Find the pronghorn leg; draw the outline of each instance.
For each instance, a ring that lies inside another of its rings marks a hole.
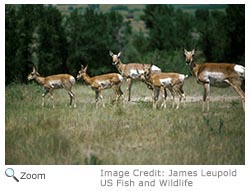
[[[121,86],[120,85],[117,85],[113,86],[113,89],[116,97],[115,102],[114,106],[115,104],[116,106],[119,102],[122,96],[122,98],[124,98],[123,93],[121,89]]]
[[[42,95],[42,107],[44,107],[45,103],[45,97],[48,93],[50,91],[47,89],[45,89],[44,93]]]
[[[172,99],[172,108],[176,107],[175,106],[175,92],[173,91],[171,91]]]
[[[70,107],[72,104],[72,102],[74,102],[74,106],[72,107],[76,108],[75,98],[75,94],[71,91],[68,91],[68,93],[70,97]]]
[[[209,110],[209,100],[208,96],[210,91],[210,84],[209,83],[205,83],[204,86],[203,102],[202,111],[203,113],[205,110],[205,102],[207,105],[207,113]]]
[[[161,86],[162,97],[162,101],[161,108],[167,109],[166,108],[166,101],[167,93],[166,88],[162,87]]]
[[[45,96],[48,94],[49,90],[50,89],[45,89],[44,93],[42,95],[42,107],[44,107],[45,103]]]
[[[175,93],[173,87],[170,87],[168,88],[171,94],[171,96],[172,108],[174,108],[175,104]]]
[[[74,103],[73,107],[76,108],[75,95],[72,91],[72,84],[68,81],[64,82],[63,81],[63,86],[64,88],[68,93],[70,97],[70,107],[72,105],[72,101]]]
[[[158,88],[154,88],[153,91],[154,91],[153,94],[153,109],[156,109],[157,107],[157,103],[159,95],[160,89]]]
[[[184,90],[183,92],[183,88],[182,90],[181,94],[182,92],[181,96],[183,99],[184,108],[186,105],[186,96]]]
[[[122,95],[123,97],[123,91],[122,93],[121,86],[119,85],[117,86],[116,87],[116,97],[117,95],[116,101],[118,101],[119,100]]]
[[[236,87],[236,90],[239,95],[240,95],[241,99],[244,112],[245,112],[245,95],[241,88],[242,87],[237,86],[239,87]],[[235,89],[235,88],[234,87],[234,89]]]
[[[115,97],[116,95],[115,101],[117,102],[118,101],[120,97],[120,93],[118,89],[119,87],[116,85],[115,84],[112,88],[114,91]]]
[[[121,86],[119,84],[118,89],[118,90],[120,97],[123,96],[123,91],[121,90]]]
[[[117,102],[119,96],[118,93],[117,88],[118,87],[114,86],[112,88],[114,92],[115,96],[115,101]]]
[[[103,95],[102,95],[100,90],[99,95],[100,99],[103,107],[105,107],[105,103],[103,101]]]
[[[182,97],[183,96],[179,95],[179,99],[176,109],[179,109],[180,102],[182,101]]]
[[[184,93],[182,89],[178,88],[176,91],[177,95],[178,93],[179,98],[178,105],[177,103],[176,109],[178,109],[180,105],[180,101],[181,103],[183,96],[184,98]]]
[[[131,99],[131,92],[132,80],[133,79],[129,78],[127,80],[127,90],[126,88],[127,94],[127,101],[130,101]]]
[[[72,100],[74,96],[69,90],[68,93],[70,97],[70,107],[72,104]]]
[[[183,85],[181,85],[178,89],[179,96],[180,98],[180,102],[181,102],[183,98],[183,104],[185,108],[186,104],[186,102],[185,104],[186,98],[185,93],[183,89]]]
[[[98,107],[99,95],[99,91],[95,91],[95,101],[96,109]]]
[[[179,89],[177,89],[176,92],[177,96],[178,94],[179,99],[177,104],[176,109],[179,109],[180,103],[182,100],[182,95]]]
[[[231,85],[231,86],[237,93],[241,98],[243,109],[245,112],[245,94],[241,88],[241,85],[237,84],[239,85],[236,85],[233,83],[227,80],[226,82]]]
[[[49,92],[52,100],[53,106],[53,108],[55,108],[54,97],[52,93],[53,89],[50,89]]]

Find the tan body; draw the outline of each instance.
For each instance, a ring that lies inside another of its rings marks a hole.
[[[179,101],[176,107],[177,110],[183,97],[184,100],[185,98],[185,94],[183,89],[184,81],[187,77],[186,75],[177,73],[151,73],[150,67],[148,66],[144,66],[144,79],[143,79],[147,84],[152,86],[153,92],[153,109],[157,108],[157,103],[159,95],[159,92],[162,91],[162,95],[163,101],[161,105],[161,107],[166,108],[166,100],[167,94],[166,89],[167,89],[171,92],[172,98],[172,107],[174,108],[175,93],[179,96]]]
[[[241,88],[241,86],[245,77],[245,67],[244,67],[240,65],[227,63],[205,63],[200,65],[195,63],[194,64],[193,58],[194,54],[194,50],[190,51],[188,51],[184,48],[184,53],[186,57],[186,62],[189,66],[190,69],[192,73],[197,79],[198,83],[204,85],[203,105],[202,110],[203,111],[204,111],[204,107],[205,101],[207,104],[207,111],[209,111],[209,101],[208,97],[210,90],[210,86],[219,87],[223,88],[231,86],[238,94],[241,98],[244,111],[245,111],[245,95]]]
[[[68,74],[63,74],[53,75],[45,77],[41,77],[34,67],[33,66],[33,70],[28,76],[28,80],[35,80],[41,85],[44,87],[45,91],[42,95],[42,106],[44,106],[44,98],[46,94],[50,93],[52,101],[53,101],[53,108],[55,108],[54,99],[52,92],[54,89],[58,89],[63,88],[67,91],[70,97],[70,105],[72,105],[72,101],[75,101],[75,96],[73,92],[71,91],[72,87],[75,83],[75,78],[72,76]],[[74,107],[76,107],[76,105],[74,102]]]
[[[120,74],[116,73],[112,73],[91,77],[86,73],[87,69],[87,66],[84,68],[82,65],[81,68],[77,77],[78,81],[81,77],[86,83],[86,84],[90,86],[95,92],[96,98],[95,96],[96,105],[96,107],[100,98],[103,105],[104,106],[105,106],[103,102],[103,97],[101,93],[102,90],[111,88],[114,89],[116,96],[116,102],[123,94],[123,92],[121,90],[121,86],[123,79],[123,78]]]
[[[140,76],[145,73],[144,72],[143,64],[137,63],[133,63],[123,64],[120,59],[121,53],[120,51],[117,55],[111,52],[111,51],[109,52],[112,59],[112,64],[115,65],[120,74],[126,79],[127,79],[127,87],[126,92],[127,96],[127,101],[130,101],[131,99],[131,94],[132,80],[136,79],[140,79]],[[161,72],[160,68],[154,65],[151,65],[152,66],[151,70],[156,73]],[[144,64],[146,65],[150,67],[150,65],[151,64]]]

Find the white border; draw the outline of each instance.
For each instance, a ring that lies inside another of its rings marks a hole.
[[[250,19],[251,4],[247,1],[228,0],[196,1],[174,0],[159,0],[161,1],[138,0],[137,2],[129,0],[114,1],[94,0],[90,1],[76,0],[71,1],[53,0],[55,1],[41,0],[36,1],[24,0],[20,1],[14,0],[6,0],[0,3],[0,17],[1,33],[0,40],[1,44],[0,55],[1,62],[0,89],[0,103],[1,107],[0,112],[1,121],[0,128],[0,189],[17,190],[50,190],[54,189],[66,191],[75,189],[93,191],[110,190],[161,190],[196,190],[200,191],[215,190],[222,190],[235,191],[238,189],[245,190],[249,190],[250,188],[249,180],[251,176],[251,163],[250,148],[250,140],[251,132],[249,127],[250,107],[250,86],[248,83],[250,80],[250,66],[251,62],[250,45]],[[32,4],[30,3],[49,4],[130,4],[152,4],[156,3],[163,4],[231,4],[246,4],[245,12],[246,10],[246,37],[246,56],[245,60],[246,66],[246,124],[246,130],[245,159],[246,165],[232,166],[220,166],[222,165],[189,166],[185,165],[181,166],[160,166],[148,166],[150,165],[138,166],[131,165],[129,166],[114,165],[108,166],[87,166],[79,165],[71,166],[53,165],[49,166],[45,165],[34,166],[24,165],[16,165],[14,167],[17,172],[25,171],[30,172],[41,172],[46,173],[46,181],[21,181],[18,183],[14,182],[11,178],[7,178],[4,174],[6,168],[4,158],[5,152],[5,112],[4,108],[5,102],[5,44],[2,42],[5,42],[5,4]],[[216,179],[203,179],[203,178],[194,180],[196,186],[191,189],[185,189],[179,188],[175,189],[165,188],[153,188],[137,189],[133,188],[117,189],[101,189],[99,185],[100,183],[100,169],[102,168],[108,170],[127,170],[131,171],[136,168],[144,170],[161,169],[165,170],[171,168],[183,170],[195,170],[206,169],[213,170],[238,169],[238,177],[234,178],[224,179],[220,181]]]

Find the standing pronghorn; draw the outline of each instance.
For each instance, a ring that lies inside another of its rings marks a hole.
[[[78,76],[77,74],[77,79],[83,78],[87,85],[90,85],[93,90],[95,91],[95,96],[96,106],[97,108],[98,101],[100,97],[103,107],[105,106],[103,102],[103,97],[101,93],[101,90],[112,88],[114,89],[116,96],[116,102],[123,94],[123,93],[120,88],[123,80],[123,78],[120,74],[116,73],[110,73],[97,76],[91,77],[86,73],[88,66],[88,64],[85,68],[82,64],[81,67],[81,71],[80,69]]]
[[[43,94],[42,95],[42,106],[44,106],[44,98],[46,94],[50,93],[51,98],[53,102],[53,108],[55,108],[54,99],[52,92],[55,89],[64,88],[68,93],[70,97],[70,106],[72,103],[72,101],[75,101],[75,96],[73,92],[71,90],[72,87],[75,83],[75,78],[72,76],[68,74],[63,74],[53,75],[45,77],[41,77],[39,73],[36,71],[35,67],[33,67],[33,71],[28,75],[28,80],[32,80],[35,79],[39,84],[43,86],[45,90]],[[74,107],[76,107],[76,105],[74,102]]]
[[[111,51],[109,51],[109,53],[112,58],[112,64],[116,66],[119,72],[123,77],[127,79],[127,87],[126,92],[127,96],[127,101],[130,101],[131,97],[131,92],[132,80],[136,79],[140,79],[140,75],[144,73],[143,66],[142,64],[136,63],[123,64],[120,59],[121,53],[120,51],[117,55],[115,54]],[[161,69],[154,65],[151,65],[151,70],[156,73],[161,72]],[[149,66],[150,66],[150,64],[146,64]]]
[[[200,65],[195,63],[194,62],[194,56],[195,50],[193,49],[192,51],[188,51],[184,48],[184,54],[186,58],[186,63],[189,67],[193,75],[197,78],[197,82],[203,85],[204,85],[204,89],[203,102],[202,111],[204,111],[204,107],[205,101],[207,104],[207,111],[209,111],[209,101],[208,96],[210,89],[210,85],[216,87],[225,87],[232,86],[234,90],[238,93],[241,98],[244,111],[245,111],[245,95],[241,88],[242,83],[245,77],[245,67],[241,66],[241,65],[225,63],[205,63]]]
[[[143,65],[144,69],[144,75],[141,75],[141,77],[145,83],[151,86],[153,90],[153,107],[155,110],[157,106],[157,102],[159,95],[160,90],[162,93],[162,97],[163,101],[161,105],[161,107],[166,108],[166,100],[167,94],[166,90],[167,88],[170,92],[172,96],[172,108],[174,108],[175,96],[176,92],[177,93],[179,97],[179,101],[176,107],[176,109],[178,109],[181,101],[183,98],[185,101],[185,94],[183,89],[184,81],[188,76],[183,74],[175,73],[162,73],[164,72],[158,73],[152,73],[151,69],[151,66]]]

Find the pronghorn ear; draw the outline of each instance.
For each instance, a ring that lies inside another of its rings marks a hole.
[[[195,52],[195,49],[193,49],[192,52],[193,56]]]
[[[184,54],[187,54],[188,51],[184,48],[183,51],[184,49]]]
[[[153,63],[153,62],[151,62],[150,67],[151,69],[154,64]]]
[[[84,69],[85,73],[87,71],[88,65],[86,65],[86,67]]]
[[[36,70],[34,66],[33,67],[33,72],[36,72]]]
[[[109,55],[112,56],[115,54],[113,52],[109,50]]]
[[[81,69],[85,68],[83,67],[85,66],[81,65]]]
[[[120,57],[122,53],[120,52],[122,51],[120,51],[117,56]]]

